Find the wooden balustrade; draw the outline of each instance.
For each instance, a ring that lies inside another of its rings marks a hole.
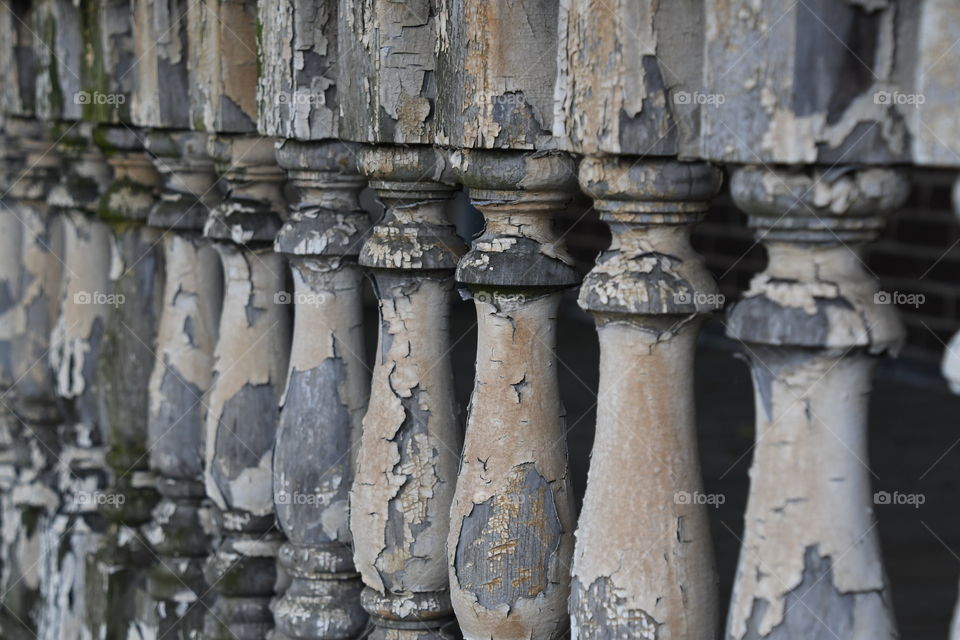
[[[391,2],[382,0],[20,0],[0,9],[0,637],[16,639],[334,640],[368,636],[376,640],[620,638],[766,640],[831,637],[870,640],[898,637],[870,499],[866,410],[874,365],[903,342],[902,325],[859,255],[909,191],[903,165],[960,169],[956,100],[960,11],[944,0],[817,3],[624,0]],[[700,328],[712,316],[747,356],[754,383],[756,436],[740,555],[724,632],[697,439],[693,376]],[[584,273],[578,304],[594,318],[600,349],[596,428],[582,510],[576,514],[558,372],[558,324]],[[769,261],[723,318],[724,298],[689,237],[722,187],[746,216]],[[579,272],[566,244],[552,224],[583,194],[611,232],[612,244]],[[463,417],[455,400],[451,315],[457,290],[475,306],[477,335],[474,389]],[[365,272],[378,302],[378,341],[369,364],[365,339]],[[468,219],[470,202],[486,225],[468,244],[451,223],[454,206]],[[960,389],[960,334],[944,353],[943,374]],[[374,222],[363,191],[384,206]],[[884,102],[900,92],[915,103]],[[952,636],[960,640],[960,604]]]

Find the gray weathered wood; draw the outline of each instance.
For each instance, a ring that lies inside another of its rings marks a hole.
[[[374,639],[455,638],[457,634],[448,589],[447,563],[444,550],[461,440],[457,421],[450,356],[449,315],[454,267],[465,248],[444,213],[444,205],[455,193],[444,155],[426,146],[409,147],[366,147],[360,155],[360,167],[387,208],[385,214],[361,249],[360,263],[372,270],[380,308],[380,334],[351,499],[350,527],[354,538],[354,560],[366,586],[362,603],[371,616]]]
[[[293,290],[285,293],[287,304],[293,304],[295,319],[292,348],[274,456],[274,500],[279,524],[289,541],[280,548],[279,564],[293,578],[289,588],[272,604],[278,639],[355,638],[364,630],[368,618],[360,604],[361,580],[353,565],[348,506],[354,455],[369,389],[369,372],[363,359],[362,310],[362,273],[356,261],[370,224],[368,213],[359,206],[358,196],[367,181],[355,170],[356,149],[340,142],[303,143],[287,140],[278,150],[278,157],[299,197],[276,240],[275,251],[288,255],[293,277]]]
[[[272,485],[272,459],[278,412],[290,347],[288,306],[278,303],[276,295],[284,290],[286,266],[281,256],[273,251],[272,244],[287,208],[281,191],[284,176],[274,159],[274,142],[270,138],[242,135],[213,137],[208,148],[225,183],[225,200],[209,215],[204,234],[214,241],[224,269],[224,299],[215,354],[214,376],[207,403],[204,473],[207,494],[217,506],[217,544],[206,570],[206,577],[217,598],[205,619],[204,638],[217,639],[261,640],[273,626],[269,605],[274,592],[276,555],[282,538],[275,528]]]
[[[904,116],[905,106],[894,104],[893,94],[909,92],[912,83],[916,13],[921,3],[897,0],[878,0],[869,2],[820,0],[798,3],[785,0],[706,2],[704,99],[710,101],[701,108],[700,155],[706,159],[739,163],[824,163],[845,162],[894,163],[909,160],[913,133]]]
[[[43,612],[43,563],[42,538],[59,506],[59,496],[56,472],[59,448],[57,428],[62,419],[57,400],[56,385],[48,360],[51,329],[55,320],[60,287],[62,244],[56,219],[46,204],[46,196],[59,175],[60,157],[53,149],[44,125],[38,120],[8,116],[4,124],[5,134],[11,142],[7,158],[11,165],[4,184],[3,215],[11,217],[20,227],[22,243],[18,258],[17,304],[11,354],[13,394],[4,398],[4,403],[12,412],[13,457],[16,476],[9,494],[9,511],[5,507],[0,566],[0,587],[4,596],[0,616],[0,628],[4,636],[17,640],[36,637]]]
[[[744,343],[754,377],[757,433],[742,548],[726,635],[732,640],[831,636],[860,639],[897,637],[872,511],[866,448],[866,407],[875,355],[897,350],[904,336],[894,306],[877,297],[877,283],[863,271],[856,246],[877,236],[884,216],[906,199],[907,184],[901,172],[877,168],[843,171],[772,170],[748,166],[734,172],[730,188],[737,205],[745,211],[768,251],[769,265],[753,279],[742,300],[728,312],[727,334]],[[816,606],[803,606],[793,601],[811,597]]]

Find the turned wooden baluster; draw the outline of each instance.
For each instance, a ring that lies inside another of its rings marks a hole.
[[[51,360],[57,376],[58,393],[67,405],[67,415],[60,431],[59,487],[61,504],[54,521],[44,532],[44,615],[40,630],[40,637],[54,637],[74,629],[89,629],[89,612],[95,603],[88,599],[86,558],[101,547],[107,525],[97,507],[112,498],[104,492],[108,484],[108,470],[105,459],[104,426],[99,408],[96,371],[110,304],[115,303],[110,279],[112,252],[110,228],[94,215],[101,196],[109,182],[111,171],[104,155],[92,142],[93,125],[80,121],[60,144],[66,167],[60,182],[49,194],[48,203],[59,212],[64,228],[64,264],[59,316],[51,338]]]
[[[369,374],[363,359],[361,271],[356,260],[370,223],[357,198],[366,181],[355,170],[356,150],[342,143],[303,143],[287,139],[276,154],[300,197],[276,240],[275,250],[288,256],[293,275],[293,292],[285,294],[294,305],[295,320],[290,363],[274,455],[274,499],[278,522],[289,541],[280,548],[279,565],[293,578],[289,588],[272,604],[278,638],[355,638],[363,631],[368,618],[360,604],[361,581],[353,563],[348,504],[354,457],[353,442],[358,439],[369,388]]]
[[[610,249],[601,255],[582,286],[579,304],[596,318],[601,350],[597,429],[583,509],[578,526],[570,609],[574,637],[716,638],[719,620],[714,561],[705,504],[697,498],[702,495],[696,440],[693,389],[693,363],[698,331],[705,315],[721,307],[723,301],[701,258],[689,246],[690,228],[701,216],[720,184],[720,172],[707,164],[623,157],[584,159],[580,171],[581,183],[614,236]]]
[[[742,341],[753,371],[757,427],[750,491],[738,570],[725,633],[731,640],[807,637],[892,638],[897,636],[873,518],[866,448],[866,412],[874,355],[895,351],[903,336],[893,306],[873,303],[877,285],[857,255],[857,245],[875,238],[885,214],[900,204],[908,192],[902,175],[880,167],[910,160],[908,120],[881,92],[896,91],[898,80],[911,77],[916,54],[912,36],[916,12],[902,2],[874,6],[870,12],[848,2],[789,7],[739,0],[727,3],[706,3],[704,99],[712,101],[701,108],[701,154],[705,159],[749,166],[731,171],[731,193],[767,249],[768,265],[728,314],[728,335]],[[771,25],[765,38],[755,37],[758,24]]]
[[[215,134],[208,148],[224,184],[224,200],[211,214],[204,229],[220,254],[224,272],[224,297],[215,356],[214,376],[207,402],[204,471],[206,490],[217,509],[215,550],[204,572],[215,599],[205,618],[203,636],[208,639],[262,640],[274,626],[269,606],[277,581],[276,558],[282,537],[275,524],[272,484],[272,458],[279,408],[289,355],[290,319],[288,306],[275,302],[275,294],[284,291],[287,271],[284,259],[273,250],[273,242],[287,212],[283,192],[284,173],[275,163],[273,138],[256,135],[258,70],[261,64],[256,51],[258,39],[257,8],[254,0],[223,0],[188,4],[188,22],[191,124]]]
[[[767,248],[770,264],[728,314],[728,335],[744,343],[754,377],[757,431],[744,535],[727,632],[730,638],[788,638],[830,632],[842,638],[895,638],[896,634],[872,510],[866,443],[866,408],[876,355],[897,349],[904,335],[893,305],[875,303],[877,282],[863,270],[855,246],[877,236],[883,216],[904,201],[908,187],[903,175],[892,170],[869,169],[841,172],[772,170],[747,166],[732,174],[731,193]]]
[[[202,573],[212,545],[209,518],[204,518],[203,449],[201,440],[206,412],[204,395],[210,387],[222,296],[222,278],[219,256],[201,232],[209,212],[220,200],[212,161],[207,154],[207,134],[183,131],[154,131],[147,136],[147,144],[166,183],[160,201],[150,210],[148,225],[164,232],[163,241],[165,280],[156,352],[149,384],[148,436],[151,469],[156,476],[156,488],[161,497],[150,522],[143,527],[144,536],[158,557],[151,570],[148,584],[149,598],[141,604],[137,617],[141,635],[184,640],[200,636],[209,588]]]
[[[449,597],[447,567],[444,550],[460,446],[450,358],[449,314],[455,265],[466,249],[445,215],[445,202],[454,196],[453,175],[443,154],[426,145],[434,143],[436,99],[435,63],[440,7],[429,2],[339,1],[339,65],[347,71],[338,80],[341,138],[373,144],[362,152],[359,164],[388,210],[362,249],[359,263],[372,269],[380,305],[380,336],[351,500],[351,520],[356,566],[364,580],[363,606],[371,615],[373,638],[455,637],[457,633]]]
[[[282,538],[275,527],[272,485],[272,458],[280,398],[288,360],[290,332],[288,306],[276,302],[276,293],[284,291],[286,264],[272,247],[286,205],[281,190],[284,176],[274,160],[274,141],[268,137],[218,135],[208,149],[226,183],[225,201],[211,213],[204,234],[215,241],[224,270],[224,299],[215,354],[214,379],[209,395],[205,434],[205,474],[207,495],[216,503],[218,540],[205,574],[217,597],[205,620],[204,637],[214,639],[262,640],[273,625],[269,605],[274,592],[276,555]]]
[[[165,285],[148,391],[148,458],[160,500],[141,532],[157,556],[148,576],[146,593],[138,594],[136,622],[141,637],[180,640],[200,637],[211,596],[203,571],[212,546],[212,521],[204,500],[202,435],[206,413],[206,395],[211,383],[222,295],[222,277],[219,257],[202,232],[209,210],[221,201],[213,165],[207,152],[208,134],[189,131],[192,90],[188,66],[195,53],[187,39],[188,20],[182,19],[190,4],[185,0],[133,0],[135,66],[130,70],[136,88],[131,98],[131,118],[138,126],[154,128],[145,137],[157,171],[164,177],[164,191],[149,213],[148,225],[161,233],[165,267]]]
[[[19,161],[8,176],[12,179],[5,184],[4,215],[13,217],[20,227],[22,243],[17,262],[20,269],[16,318],[12,345],[13,381],[12,396],[6,396],[3,403],[12,409],[18,437],[12,444],[15,448],[16,479],[10,493],[11,511],[4,513],[3,550],[0,585],[3,594],[0,621],[3,636],[16,639],[36,637],[43,611],[42,594],[45,557],[42,538],[59,506],[57,468],[59,448],[56,430],[63,418],[57,401],[56,384],[48,360],[51,329],[55,320],[60,287],[62,246],[54,216],[46,205],[46,195],[57,180],[60,168],[59,155],[53,150],[44,124],[36,120],[7,115],[5,126],[6,134],[12,142],[10,148],[18,150]]]
[[[272,604],[276,627],[273,638],[355,638],[363,631],[368,618],[360,603],[361,581],[353,562],[347,502],[353,475],[353,460],[369,389],[369,374],[363,359],[361,270],[356,260],[370,223],[368,214],[359,206],[358,196],[366,181],[356,170],[356,147],[337,142],[339,117],[337,103],[337,3],[333,0],[266,0],[259,3],[261,65],[258,130],[263,134],[286,138],[276,153],[298,196],[291,208],[291,218],[279,235],[274,250],[287,255],[293,274],[293,290],[285,293],[295,316],[292,350],[274,457],[274,496],[278,522],[289,541],[280,549],[279,570],[293,578],[288,588]]]
[[[110,225],[112,233],[111,279],[113,300],[109,305],[96,375],[112,481],[100,510],[110,523],[103,546],[88,562],[90,597],[96,599],[89,614],[92,633],[108,637],[127,637],[133,630],[136,603],[147,590],[147,575],[156,557],[141,535],[140,527],[149,521],[151,510],[158,500],[154,478],[149,469],[147,425],[149,380],[155,361],[155,343],[162,301],[163,275],[163,250],[160,244],[160,232],[144,224],[157,198],[160,177],[143,148],[142,132],[123,126],[99,126],[96,136],[109,158],[114,178],[97,207],[99,216]]]
[[[444,214],[444,203],[455,194],[442,154],[427,147],[379,147],[363,149],[359,164],[388,210],[363,247],[359,263],[372,269],[380,308],[380,335],[351,500],[351,527],[355,550],[355,562],[365,584],[362,603],[373,619],[375,638],[457,637],[450,600],[444,547],[461,441],[453,392],[453,373],[450,360],[449,311],[453,288],[453,269],[465,248]],[[444,182],[424,178],[435,175]]]
[[[452,0],[446,3],[438,64],[438,142],[452,146],[451,160],[473,203],[484,215],[487,227],[458,265],[457,281],[468,286],[476,305],[478,332],[476,378],[467,419],[465,444],[451,516],[447,549],[452,600],[463,635],[470,639],[521,637],[544,640],[563,637],[568,629],[567,607],[575,514],[568,470],[563,407],[559,397],[556,354],[556,317],[562,290],[580,282],[571,260],[552,228],[553,216],[570,202],[576,189],[576,162],[566,154],[542,152],[558,145],[551,136],[556,60],[558,3],[546,1],[523,3]]]
[[[575,517],[566,454],[564,410],[559,396],[556,354],[556,317],[562,289],[578,284],[579,278],[552,227],[552,215],[568,203],[576,186],[576,163],[567,155],[526,155],[503,152],[461,151],[454,160],[474,204],[483,212],[487,227],[458,265],[457,281],[469,285],[477,308],[478,335],[476,377],[467,423],[463,459],[458,476],[447,547],[453,602],[464,637],[473,639],[519,637],[542,639],[561,638],[567,630],[566,606]]]
[[[612,232],[612,242],[583,282],[578,303],[595,316],[601,352],[596,431],[582,513],[577,528],[570,601],[571,631],[574,638],[716,638],[719,630],[717,583],[697,453],[693,388],[693,363],[698,332],[704,318],[723,303],[702,259],[689,247],[689,233],[720,185],[720,172],[706,163],[683,163],[675,159],[694,155],[701,109],[698,99],[702,70],[703,4],[694,0],[667,3],[575,0],[562,7],[555,131],[569,148],[589,155],[580,164],[580,184]]]

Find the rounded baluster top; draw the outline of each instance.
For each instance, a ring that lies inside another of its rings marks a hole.
[[[464,186],[468,188],[472,203],[483,212],[486,223],[484,233],[474,241],[472,248],[461,260],[457,268],[457,281],[477,285],[536,287],[566,287],[579,283],[579,276],[573,266],[573,261],[552,226],[552,215],[563,209],[572,201],[577,185],[577,161],[563,152],[522,154],[507,151],[459,150],[450,154],[451,163]]]
[[[909,193],[909,183],[903,172],[892,169],[878,168],[860,169],[848,166],[826,168],[815,167],[804,170],[776,169],[752,165],[734,169],[729,187],[736,205],[748,214],[751,227],[762,230],[764,239],[816,243],[864,242],[874,239],[883,225],[885,217],[904,203]]]
[[[213,161],[207,151],[209,134],[200,132],[153,130],[146,135],[146,147],[156,159],[156,167],[165,180],[165,191],[149,213],[148,223],[152,226],[169,229],[191,230],[201,230],[211,209],[221,200]]]

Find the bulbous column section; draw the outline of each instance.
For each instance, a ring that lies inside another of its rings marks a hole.
[[[519,637],[546,640],[564,637],[568,625],[566,609],[575,517],[567,463],[564,412],[558,389],[556,354],[556,315],[562,289],[577,285],[579,278],[552,227],[551,214],[567,206],[576,186],[576,163],[566,154],[527,154],[515,152],[463,150],[451,156],[473,203],[484,215],[487,227],[457,267],[457,281],[468,285],[477,307],[478,339],[475,386],[471,397],[463,456],[453,505],[447,547],[452,599],[464,637],[472,640]]]
[[[364,420],[356,473],[351,494],[351,529],[354,541],[354,560],[365,585],[362,605],[371,614],[374,640],[409,640],[458,637],[450,601],[444,546],[461,442],[457,421],[450,356],[449,318],[454,268],[466,249],[444,214],[444,204],[455,192],[444,156],[430,147],[367,147],[360,153],[360,167],[386,206],[386,213],[362,248],[359,263],[372,269],[380,310],[380,331],[368,408]]]
[[[276,554],[282,539],[275,526],[272,490],[272,456],[278,417],[278,409],[289,352],[290,320],[287,306],[276,302],[275,295],[284,289],[286,266],[282,257],[273,251],[272,243],[281,225],[286,206],[281,190],[284,176],[274,160],[273,139],[246,135],[212,137],[209,149],[226,184],[225,201],[210,214],[204,234],[214,241],[222,261],[224,276],[224,297],[205,427],[205,489],[217,508],[217,543],[204,574],[217,598],[205,618],[204,637],[213,640],[262,640],[273,626],[269,603],[274,594]]]
[[[47,137],[46,126],[37,120],[8,117],[4,125],[10,154],[2,214],[15,222],[22,244],[14,256],[18,270],[17,283],[10,290],[17,293],[11,349],[12,387],[3,404],[10,410],[11,438],[9,445],[14,474],[3,516],[0,591],[4,594],[0,620],[4,634],[13,639],[35,638],[43,612],[43,569],[47,565],[42,538],[60,505],[57,468],[59,445],[57,434],[62,417],[57,397],[55,380],[49,362],[50,334],[57,314],[62,266],[62,239],[57,218],[47,206],[46,196],[59,177],[60,157]]]
[[[210,387],[222,296],[222,280],[219,256],[202,233],[203,224],[220,198],[212,161],[206,153],[207,133],[157,131],[149,133],[146,143],[165,182],[161,198],[150,210],[147,224],[163,234],[165,279],[154,358],[149,383],[149,408],[147,424],[150,468],[160,500],[142,530],[144,537],[158,557],[148,576],[148,597],[141,603],[137,617],[142,636],[186,640],[200,637],[209,589],[202,572],[211,547],[211,522],[202,516],[210,511],[204,508],[203,459],[202,436],[206,411],[205,394]]]
[[[894,307],[878,295],[877,282],[864,271],[856,246],[877,237],[883,217],[907,198],[907,182],[900,173],[885,168],[791,171],[747,166],[732,173],[731,193],[766,246],[769,260],[766,270],[755,277],[742,300],[729,311],[727,333],[744,344],[753,374],[756,403],[756,441],[742,547],[726,634],[731,640],[834,636],[855,640],[897,638],[873,515],[867,458],[866,421],[872,371],[878,355],[898,349],[904,335]]]
[[[719,626],[717,582],[697,454],[693,386],[693,368],[697,334],[706,315],[722,307],[722,299],[702,259],[688,244],[692,225],[700,219],[720,185],[721,173],[709,164],[617,156],[585,158],[580,166],[580,182],[614,236],[610,248],[600,255],[581,287],[579,305],[595,316],[601,352],[597,426],[585,498],[576,533],[570,604],[573,638],[648,638],[662,640],[717,637]]]
[[[105,493],[107,499],[97,503],[101,514],[109,523],[104,542],[94,555],[87,558],[89,609],[88,626],[94,636],[124,638],[134,631],[136,602],[146,590],[147,573],[156,556],[141,536],[140,527],[148,521],[157,497],[148,464],[147,420],[149,379],[155,360],[155,339],[162,300],[163,266],[159,232],[145,225],[148,213],[158,197],[160,178],[143,147],[142,135],[129,127],[102,125],[94,133],[113,170],[113,179],[98,204],[98,216],[110,226],[112,250],[110,273],[111,286],[103,337],[96,370],[98,399],[105,435],[106,461],[110,469],[111,482]]]
[[[279,564],[292,579],[288,589],[271,606],[277,626],[274,639],[348,639],[360,636],[368,619],[359,601],[363,584],[353,564],[348,505],[355,449],[369,390],[368,371],[363,359],[362,310],[362,272],[356,261],[370,225],[368,213],[359,206],[358,196],[367,181],[356,172],[355,148],[339,142],[299,142],[287,139],[276,152],[280,164],[300,196],[275,243],[276,252],[288,255],[295,289],[285,302],[293,302],[295,319],[290,361],[274,456],[274,500],[278,521],[288,540],[280,549]]]
[[[65,404],[66,417],[59,431],[58,481],[61,503],[54,521],[44,532],[44,612],[39,637],[65,637],[79,629],[89,629],[91,614],[98,606],[88,589],[87,558],[101,548],[107,524],[98,507],[118,500],[105,491],[109,483],[109,469],[106,463],[106,435],[99,404],[97,368],[110,307],[120,301],[112,294],[111,271],[113,250],[110,227],[96,216],[99,201],[110,182],[112,171],[102,151],[93,144],[93,124],[81,121],[58,144],[66,164],[59,184],[49,192],[48,203],[61,215],[64,237],[64,262],[60,298],[60,312],[51,337],[51,362],[56,373],[58,394]]]

